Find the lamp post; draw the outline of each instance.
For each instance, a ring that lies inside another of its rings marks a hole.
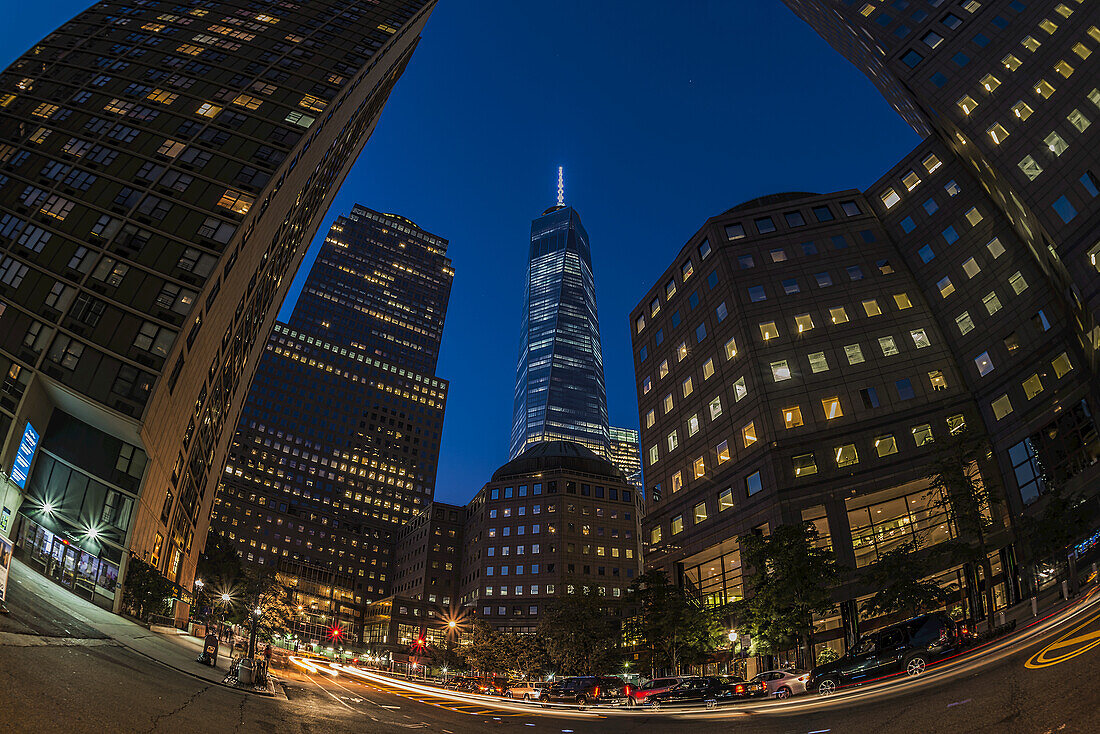
[[[256,650],[256,637],[258,624],[263,612],[261,608],[258,606],[253,610],[250,628],[248,651],[248,658],[255,658]]]

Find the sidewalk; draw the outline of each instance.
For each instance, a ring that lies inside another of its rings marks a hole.
[[[196,662],[203,642],[176,629],[157,627],[164,632],[153,631],[103,609],[67,591],[29,568],[17,559],[13,559],[8,581],[8,594],[13,614],[4,628],[12,631],[0,633],[0,644],[20,644],[20,638],[31,638],[21,644],[35,644],[32,638],[45,636],[70,640],[79,645],[82,640],[105,638],[187,675],[221,685],[230,664],[229,646],[222,643],[216,669]],[[57,628],[70,634],[42,632],[36,620],[27,618],[39,612],[39,608],[47,610],[62,620],[52,620]],[[276,696],[275,686],[269,681],[266,687],[226,686],[238,690],[269,696]]]

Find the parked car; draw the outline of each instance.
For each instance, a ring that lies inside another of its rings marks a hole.
[[[904,670],[910,676],[917,676],[924,673],[928,665],[954,651],[959,646],[959,635],[954,622],[944,614],[935,613],[915,617],[860,638],[848,653],[837,660],[814,668],[807,688],[818,690],[819,695],[831,695],[842,685],[860,683]]]
[[[750,682],[764,682],[767,689],[767,694],[780,699],[785,699],[794,695],[798,695],[806,692],[806,685],[811,674],[786,671],[773,670],[764,672],[753,677]]]
[[[747,698],[765,697],[768,693],[766,683],[762,681],[745,681],[742,679],[735,677],[727,680],[725,684],[726,694],[718,699]]]
[[[626,702],[628,706],[632,706],[644,703],[647,697],[655,694],[664,692],[684,679],[681,677],[667,677],[654,679],[647,682],[636,687],[631,687]]]
[[[471,677],[459,677],[452,680],[448,686],[448,687],[460,692],[477,692],[480,683],[479,679]]]
[[[505,678],[501,677],[487,678],[479,679],[478,684],[478,692],[487,695],[499,695],[503,696],[509,685],[509,681]]]
[[[553,702],[566,703],[574,703],[582,706],[591,703],[622,702],[627,695],[627,686],[621,679],[613,677],[578,676],[563,679],[554,683],[544,691],[539,700],[544,707]]]
[[[547,682],[529,681],[512,681],[504,694],[506,697],[527,700],[538,700],[549,686]]]
[[[682,679],[665,690],[645,696],[643,702],[658,707],[668,704],[678,704],[701,703],[707,701],[715,701],[730,697],[729,684],[725,683],[716,677],[703,677],[691,676]]]

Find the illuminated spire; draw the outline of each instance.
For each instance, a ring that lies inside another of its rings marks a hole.
[[[563,167],[559,166],[558,172],[557,195],[557,206],[564,206],[564,197],[563,174]]]

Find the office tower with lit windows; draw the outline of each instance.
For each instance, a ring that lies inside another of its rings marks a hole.
[[[640,451],[639,432],[634,429],[610,427],[609,432],[609,459],[623,474],[636,489],[638,493],[642,492],[644,486]]]
[[[107,0],[74,17],[18,58],[0,77],[0,368],[6,377],[0,400],[0,465],[14,480],[3,484],[0,532],[15,536],[20,554],[65,585],[104,606],[121,607],[115,585],[124,578],[130,553],[150,563],[187,593],[205,540],[213,497],[246,391],[279,307],[324,211],[375,127],[383,106],[409,61],[434,2],[363,3],[116,2]]]
[[[307,594],[297,629],[304,639],[322,639],[321,631],[339,625],[349,642],[359,639],[364,607],[392,593],[398,533],[432,502],[448,383],[434,375],[453,274],[445,240],[421,229],[408,219],[355,206],[349,215],[339,217],[328,233],[287,324],[276,324],[259,365],[229,455],[214,509],[213,526],[235,543],[245,563],[276,570],[288,586],[299,589],[306,579],[320,579],[334,590],[327,600]]]
[[[609,430],[601,342],[588,236],[575,209],[564,204],[559,173],[559,204],[546,210],[532,225],[514,398],[513,422],[509,455],[513,459],[530,446],[541,441],[566,440],[581,444],[601,456],[609,455]]]

